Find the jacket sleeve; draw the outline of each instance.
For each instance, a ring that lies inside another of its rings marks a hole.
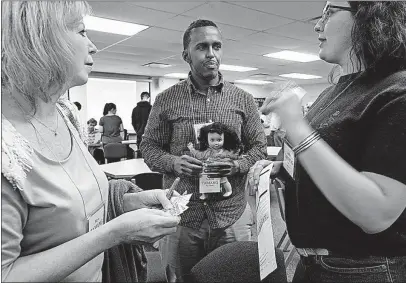
[[[136,107],[135,107],[132,112],[131,121],[132,119],[132,125],[135,131],[136,131]]]

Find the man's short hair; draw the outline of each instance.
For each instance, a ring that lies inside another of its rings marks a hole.
[[[149,92],[144,91],[144,92],[141,93],[141,99],[144,99],[145,97],[150,98],[150,96]]]
[[[191,23],[184,33],[183,38],[183,47],[185,51],[188,47],[190,43],[191,39],[191,30],[195,28],[210,26],[214,27],[218,29],[217,25],[213,22],[209,20],[199,19]]]
[[[82,107],[80,103],[78,102],[73,102],[73,105],[74,103],[79,111],[80,111]]]

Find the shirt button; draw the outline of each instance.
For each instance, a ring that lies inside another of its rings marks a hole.
[[[207,98],[207,102],[210,102],[210,98]]]
[[[207,203],[206,202],[202,203],[205,205],[203,206],[207,206]]]

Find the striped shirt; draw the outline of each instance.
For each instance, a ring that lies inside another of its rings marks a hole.
[[[199,177],[182,177],[176,189],[181,194],[186,191],[193,194],[188,205],[189,209],[183,213],[180,225],[192,228],[199,229],[203,220],[207,218],[211,228],[224,228],[231,225],[240,218],[246,206],[245,194],[244,194],[246,175],[249,169],[256,161],[266,158],[266,142],[259,115],[252,95],[228,82],[223,81],[221,74],[219,85],[209,87],[208,94],[200,93],[193,84],[189,73],[189,78],[160,93],[157,97],[151,111],[140,148],[146,164],[154,171],[162,172],[164,176],[164,189],[169,188],[177,176],[173,169],[176,157],[184,154],[190,141],[196,144],[196,138],[193,125],[210,122],[220,122],[225,124],[237,133],[244,144],[245,151],[243,157],[239,159],[240,173],[228,178],[234,193],[226,199],[220,194],[209,194],[209,198],[203,201],[199,199]]]

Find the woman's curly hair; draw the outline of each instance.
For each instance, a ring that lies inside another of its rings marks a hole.
[[[198,149],[202,151],[209,148],[208,139],[208,134],[213,133],[224,134],[224,142],[223,149],[231,151],[238,153],[242,152],[243,148],[243,145],[240,139],[236,133],[224,124],[219,122],[215,122],[211,124],[206,126],[205,126],[200,129],[200,134],[198,139],[200,144],[200,149]]]
[[[352,43],[351,54],[355,56],[357,62],[352,62],[353,66],[355,70],[359,70],[363,65],[365,69],[362,74],[381,76],[386,76],[395,72],[406,69],[406,1],[348,1],[349,4],[353,11],[354,23],[351,34]],[[331,73],[330,80],[333,77]]]

